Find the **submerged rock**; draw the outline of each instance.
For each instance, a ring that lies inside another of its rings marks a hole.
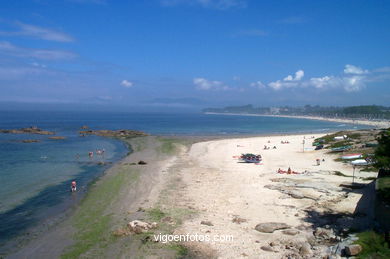
[[[25,139],[27,140],[22,140],[23,143],[35,143],[40,142],[40,140],[34,139]]]
[[[62,140],[67,138],[63,136],[54,136],[52,137],[48,137],[48,139],[57,140]]]
[[[268,233],[272,233],[277,230],[290,228],[290,226],[284,223],[281,223],[271,222],[269,223],[261,223],[256,225],[255,230],[260,231],[258,232]]]

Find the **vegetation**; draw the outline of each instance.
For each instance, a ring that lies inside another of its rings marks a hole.
[[[384,200],[385,201],[390,201],[390,177],[381,177],[377,179],[377,189],[378,195],[380,195]]]
[[[381,133],[379,138],[377,138],[378,144],[378,145],[375,151],[375,155],[376,163],[375,165],[377,168],[390,169],[390,129],[387,129]]]
[[[77,230],[74,239],[75,243],[62,255],[62,258],[78,258],[96,246],[103,247],[114,241],[114,238],[111,233],[110,229],[110,225],[112,218],[108,210],[109,207],[118,195],[122,187],[137,179],[139,175],[138,171],[133,168],[130,172],[127,170],[120,170],[116,175],[111,175],[104,180],[104,185],[99,182],[94,184],[89,191],[72,218],[73,224],[76,230]]]
[[[381,259],[390,258],[390,250],[388,245],[385,240],[384,236],[373,231],[365,231],[367,232],[362,232],[357,234],[357,235],[359,239],[355,243],[361,245],[363,249],[362,251],[358,256],[358,258],[364,258]]]

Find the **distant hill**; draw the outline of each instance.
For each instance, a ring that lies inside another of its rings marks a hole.
[[[332,106],[326,107],[306,105],[301,107],[291,107],[287,106],[279,107],[255,107],[249,104],[250,105],[238,106],[230,106],[222,108],[209,108],[203,109],[203,113],[225,113],[248,114],[273,115],[299,115],[329,117],[354,118],[375,119],[390,119],[390,107],[381,106],[373,105],[355,106],[343,107],[334,107]]]

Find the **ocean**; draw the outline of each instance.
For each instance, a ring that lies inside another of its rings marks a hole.
[[[0,111],[0,129],[12,129],[35,126],[45,130],[55,131],[59,136],[66,136],[65,140],[50,140],[44,135],[6,134],[0,134],[0,180],[2,184],[0,191],[0,248],[8,241],[17,237],[28,235],[31,228],[47,221],[48,218],[63,215],[82,198],[82,194],[86,192],[88,184],[97,179],[110,165],[99,165],[100,161],[115,163],[125,156],[129,151],[128,147],[122,142],[114,139],[95,136],[80,137],[78,133],[81,126],[86,125],[92,129],[127,129],[140,130],[154,135],[175,136],[209,136],[299,133],[315,133],[356,128],[368,128],[363,126],[322,121],[288,118],[249,116],[206,115],[199,113],[178,114],[156,113],[93,112],[18,111]],[[105,155],[89,158],[87,152],[105,148]],[[76,194],[69,192],[69,187],[72,180],[77,180],[79,190]],[[39,143],[21,143],[25,139],[39,139]]]

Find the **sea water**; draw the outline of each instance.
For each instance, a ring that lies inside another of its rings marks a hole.
[[[99,161],[110,162],[116,162],[127,154],[128,148],[124,143],[118,140],[96,136],[80,137],[78,132],[83,125],[87,125],[90,129],[128,129],[139,130],[156,135],[204,135],[211,136],[298,133],[317,133],[329,131],[365,127],[324,121],[291,118],[247,116],[206,115],[198,113],[176,114],[108,112],[86,112],[10,111],[0,112],[0,129],[12,129],[35,126],[45,130],[55,131],[56,135],[67,137],[62,140],[51,140],[45,135],[9,134],[0,134],[0,246],[10,239],[24,234],[32,227],[43,222],[48,217],[63,213],[78,201],[80,197],[70,193],[70,182],[75,179],[78,184],[79,194],[84,193],[88,184],[101,174],[108,166],[99,165]],[[87,152],[105,149],[104,156],[89,157]],[[36,139],[41,141],[36,143],[22,143],[26,139]]]

